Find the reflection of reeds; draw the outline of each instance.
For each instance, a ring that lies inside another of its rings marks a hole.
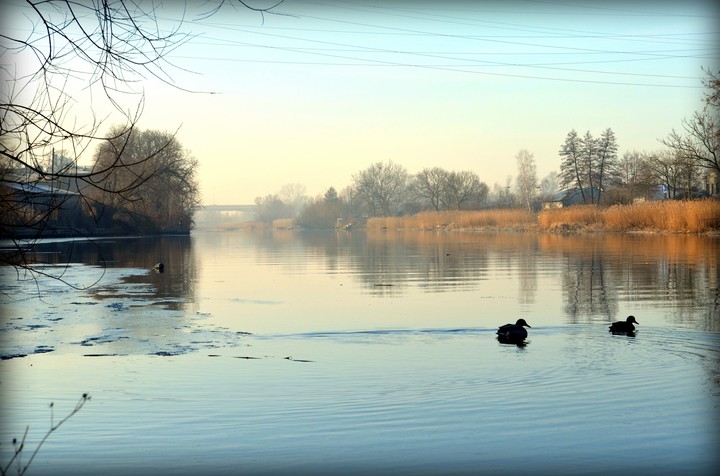
[[[366,227],[370,229],[450,229],[507,228],[526,229],[533,228],[536,223],[536,216],[529,212],[517,209],[497,209],[493,210],[469,211],[425,212],[403,217],[376,217],[368,219]]]
[[[636,231],[690,233],[704,233],[720,230],[720,202],[716,200],[673,201],[647,202],[629,205],[617,205],[606,208],[590,205],[544,210],[537,215],[523,210],[507,209],[471,211],[423,212],[414,215],[402,217],[375,217],[367,219],[367,230],[420,229],[424,230],[441,229],[484,229],[565,231]]]

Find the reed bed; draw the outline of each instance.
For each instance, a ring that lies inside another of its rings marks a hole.
[[[695,201],[677,201],[647,202],[623,206],[613,206],[604,211],[605,225],[606,229],[624,231],[632,230],[653,231],[666,231],[680,233],[704,233],[720,229],[720,202],[716,200],[697,200]]]
[[[634,231],[682,233],[710,233],[720,231],[720,200],[709,200],[645,202],[629,205],[616,205],[606,208],[589,205],[543,210],[538,214],[516,209],[506,209],[471,211],[425,212],[403,217],[377,217],[368,219],[366,228],[370,230],[392,230],[411,229],[434,230],[444,229],[493,230],[518,230],[523,231],[540,230],[554,232]]]
[[[604,222],[602,210],[595,206],[591,205],[578,205],[565,208],[556,208],[544,210],[538,215],[538,225],[540,229],[550,231],[577,231],[581,230],[588,231],[602,229]]]
[[[527,211],[516,209],[495,209],[493,210],[469,211],[423,212],[413,215],[398,217],[379,217],[369,218],[366,225],[366,229],[421,229],[425,230],[440,229],[463,229],[502,228],[527,229],[536,227],[536,215]]]

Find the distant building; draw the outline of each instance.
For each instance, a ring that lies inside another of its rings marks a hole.
[[[714,197],[716,198],[720,197],[720,175],[717,171],[711,170],[706,173],[705,178],[705,191],[710,197]]]
[[[568,207],[573,205],[577,205],[597,203],[600,196],[600,191],[596,188],[582,190],[578,188],[574,188],[559,192],[550,199],[543,202],[542,209],[563,208]]]

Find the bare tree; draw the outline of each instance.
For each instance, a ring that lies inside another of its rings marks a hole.
[[[308,202],[308,198],[306,194],[306,187],[299,183],[289,183],[282,186],[278,194],[282,201],[294,210],[296,215],[300,212],[304,205]]]
[[[532,211],[532,201],[536,194],[536,190],[538,186],[536,167],[533,154],[522,148],[515,157],[516,159],[518,174],[516,180],[516,192],[519,199],[523,205],[528,211]]]
[[[443,198],[448,180],[449,172],[439,167],[424,169],[414,177],[412,189],[414,196],[424,204],[429,204],[431,208],[439,212],[444,206]]]
[[[513,188],[512,184],[513,178],[511,175],[507,175],[505,181],[504,187],[497,183],[493,184],[493,189],[491,195],[491,202],[497,207],[503,207],[507,208],[515,206],[516,201],[516,197],[512,190]]]
[[[678,154],[690,160],[700,167],[714,171],[720,176],[720,72],[714,72],[710,70],[705,70],[707,76],[703,82],[708,90],[705,96],[705,105],[701,111],[694,112],[691,118],[682,120],[683,133],[674,130],[661,142]]]
[[[77,189],[89,190],[89,186],[109,193],[102,178],[127,165],[123,160],[112,161],[88,171],[75,167],[65,167],[59,170],[43,166],[43,158],[51,155],[53,150],[67,152],[67,156],[77,163],[104,142],[121,140],[135,128],[143,109],[142,88],[137,86],[144,78],[152,77],[176,88],[165,56],[193,38],[191,33],[183,31],[184,24],[182,16],[173,21],[162,17],[160,3],[125,0],[98,0],[91,2],[75,2],[64,0],[26,0],[22,15],[3,9],[3,15],[12,15],[13,29],[0,33],[0,81],[3,85],[0,95],[0,192],[0,232],[3,236],[16,237],[21,229],[24,238],[38,239],[53,231],[53,220],[59,210],[85,202],[84,206],[91,206],[83,192],[61,191],[51,185],[58,181],[75,184]],[[108,137],[102,134],[105,118],[96,116],[92,108],[100,102],[117,116],[112,122],[123,122],[122,129]],[[15,253],[3,253],[0,260],[27,268],[27,243],[16,243]],[[217,0],[205,14],[212,15],[228,2]],[[276,7],[259,8],[238,2],[263,15]],[[141,176],[129,186],[141,186],[147,177]],[[122,196],[131,190],[126,188],[118,191]],[[150,158],[137,158],[135,165]]]
[[[404,200],[409,178],[407,171],[404,167],[391,161],[384,162],[378,162],[352,176],[354,183],[354,187],[357,198],[363,202],[370,216],[393,216],[400,212]]]
[[[696,167],[692,161],[672,150],[667,150],[661,152],[648,154],[645,158],[644,162],[653,175],[656,181],[665,186],[668,192],[670,198],[679,198],[683,195],[690,196],[696,179]]]
[[[101,144],[96,153],[94,167],[107,171],[98,177],[93,174],[92,180],[97,186],[86,194],[94,200],[93,212],[99,217],[106,214],[112,221],[130,223],[133,232],[189,232],[192,226],[192,217],[195,209],[199,204],[199,187],[196,177],[197,161],[188,151],[184,150],[175,135],[159,131],[134,129],[124,132],[120,126],[115,131],[123,135]],[[114,163],[123,163],[122,167],[110,166]]]
[[[269,223],[277,219],[290,218],[294,218],[295,212],[291,206],[287,204],[276,194],[272,194],[264,197],[258,197],[254,200],[257,207],[257,212],[258,220],[260,221]]]
[[[482,183],[476,173],[468,170],[462,171],[454,171],[449,173],[447,179],[444,196],[446,197],[444,200],[447,204],[448,209],[460,210],[473,208],[478,205],[486,199],[488,192],[488,188],[486,184]]]

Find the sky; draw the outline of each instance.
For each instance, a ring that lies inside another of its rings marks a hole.
[[[703,106],[702,67],[719,68],[718,11],[709,0],[672,1],[464,1],[376,0],[322,1],[287,0],[264,15],[240,6],[226,5],[210,17],[203,2],[165,2],[157,14],[162,23],[185,15],[181,29],[195,35],[166,56],[170,85],[148,76],[134,85],[145,93],[140,128],[177,131],[179,141],[198,159],[203,204],[251,204],[257,197],[278,193],[285,184],[300,183],[311,197],[323,194],[331,185],[339,191],[352,184],[352,176],[376,162],[393,161],[412,174],[436,166],[451,170],[472,170],[491,188],[517,175],[516,155],[522,148],[533,154],[540,179],[559,168],[558,150],[571,130],[598,136],[608,127],[615,132],[620,152],[653,151],[663,149],[659,140],[682,127],[682,120]],[[127,97],[129,110],[138,100]],[[257,0],[253,7],[272,4]]]

